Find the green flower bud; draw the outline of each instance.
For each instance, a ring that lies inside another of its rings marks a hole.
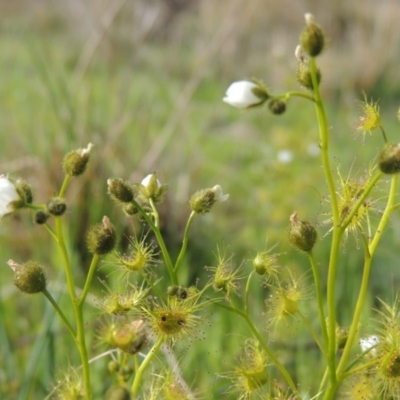
[[[144,199],[152,199],[155,203],[160,203],[163,199],[168,187],[167,185],[163,185],[157,178],[156,174],[155,173],[147,175],[140,183],[139,188],[141,194]]]
[[[111,223],[108,217],[104,216],[102,221],[103,222],[92,227],[89,232],[87,238],[87,243],[89,251],[94,254],[100,255],[104,255],[112,251],[116,245],[117,239],[115,229]]]
[[[304,61],[300,61],[297,68],[296,75],[298,82],[304,87],[310,90],[313,90],[313,85],[311,73],[310,68],[308,62]],[[321,80],[321,72],[319,68],[317,68],[316,72],[316,76],[318,84],[320,84]]]
[[[134,198],[134,193],[132,185],[119,178],[113,178],[107,180],[108,188],[108,193],[110,197],[117,201],[124,203],[130,203]]]
[[[15,186],[16,190],[23,200],[25,205],[28,204],[32,204],[33,200],[33,195],[31,186],[25,181],[23,180],[19,179],[15,182]]]
[[[60,216],[63,215],[66,210],[67,206],[65,201],[66,200],[58,197],[54,197],[47,202],[47,206],[49,213],[56,216]]]
[[[145,324],[143,320],[139,320],[137,321],[129,322],[119,325],[113,326],[112,331],[112,336],[111,340],[114,346],[125,352],[129,354],[136,354],[142,348],[146,341]]]
[[[108,371],[112,374],[119,371],[120,366],[117,361],[113,360],[110,360],[108,363]]]
[[[319,55],[322,51],[324,47],[325,41],[324,34],[321,28],[315,23],[315,17],[311,14],[305,14],[306,26],[300,37],[300,43],[304,51],[310,56],[315,57]]]
[[[314,226],[310,222],[306,221],[302,221],[298,220],[297,213],[293,213],[290,218],[291,226],[289,230],[289,242],[300,251],[309,252],[312,250],[317,239],[317,232]]]
[[[37,210],[34,217],[35,223],[36,223],[40,225],[45,224],[49,218],[50,216],[50,214],[43,210]]]
[[[274,98],[269,101],[268,106],[270,110],[273,114],[278,115],[283,114],[286,110],[286,102],[283,100],[278,98]]]
[[[130,400],[131,398],[129,391],[125,388],[123,386],[113,385],[107,391],[104,398],[108,400]]]
[[[197,192],[191,197],[190,202],[191,209],[197,214],[203,214],[209,212],[214,204],[219,201],[225,201],[229,198],[229,194],[224,194],[220,185],[216,185],[212,188],[206,189],[201,190]]]
[[[123,209],[124,213],[129,216],[132,216],[138,213],[138,210],[134,203],[127,203],[125,205],[124,203]]]
[[[91,149],[93,146],[90,142],[86,148],[82,148],[77,150],[74,150],[66,154],[63,161],[63,169],[66,175],[71,176],[78,176],[82,174],[85,170],[88,162]]]
[[[47,281],[43,267],[37,263],[32,261],[29,261],[22,265],[20,265],[13,261],[9,259],[8,264],[13,270],[15,274],[14,277],[14,284],[21,292],[29,294],[33,294],[41,292],[45,290],[47,285]]]
[[[378,160],[379,169],[386,174],[395,174],[400,172],[400,144],[386,144],[385,146],[379,155]]]
[[[346,345],[349,333],[349,329],[344,327],[341,327],[337,326],[335,332],[336,337],[336,341],[338,349],[343,349],[345,346]]]
[[[179,288],[180,287],[176,285],[172,285],[168,287],[167,292],[168,296],[172,297],[177,295]]]
[[[172,297],[176,297],[181,300],[184,300],[188,298],[188,290],[185,288],[186,287],[173,285],[174,286],[169,286],[167,290],[168,296]]]

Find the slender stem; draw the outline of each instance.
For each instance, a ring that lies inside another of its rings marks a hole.
[[[262,337],[250,318],[246,313],[239,310],[233,307],[220,303],[214,303],[217,305],[241,316],[245,320],[253,334],[257,339],[264,350],[268,356],[279,370],[286,380],[291,389],[296,396],[298,392],[296,386],[293,381],[288,371],[287,370],[264,341]]]
[[[397,189],[397,183],[398,179],[397,175],[393,175],[392,178],[390,191],[387,203],[373,239],[369,246],[366,249],[364,269],[361,286],[354,314],[347,341],[339,364],[337,370],[338,378],[343,371],[350,353],[351,348],[358,330],[359,321],[367,292],[369,280],[370,271],[373,257],[384,230],[388,222],[391,213],[395,198]]]
[[[398,179],[397,175],[393,175],[392,178],[390,191],[387,203],[373,239],[369,245],[366,245],[364,268],[362,280],[360,289],[352,322],[349,332],[348,338],[336,371],[338,379],[337,382],[328,389],[324,399],[327,400],[333,399],[339,382],[345,378],[343,372],[349,357],[354,340],[358,331],[358,327],[361,314],[367,293],[372,260],[378,244],[382,236],[384,230],[387,224],[392,211],[397,189],[397,183]]]
[[[149,202],[153,213],[154,219],[154,223],[155,227],[159,228],[159,214],[154,202],[155,201],[151,198],[149,198]]]
[[[318,307],[319,316],[321,329],[323,334],[325,345],[326,347],[328,344],[328,336],[326,323],[324,311],[322,291],[321,284],[320,275],[318,267],[316,264],[314,256],[312,252],[307,252],[309,259],[312,268],[314,280],[316,294]]]
[[[250,286],[251,279],[255,271],[253,270],[249,275],[247,281],[245,291],[245,312],[248,316],[248,302],[249,298]]]
[[[331,201],[332,209],[332,213],[334,225],[339,225],[339,210],[336,190],[331,169],[328,150],[329,148],[329,139],[327,118],[321,95],[317,78],[317,70],[315,58],[311,57],[310,62],[312,81],[314,89],[315,104],[318,121],[319,129],[321,152],[322,161],[324,169],[325,177],[327,181]]]
[[[189,230],[192,222],[197,214],[193,211],[192,211],[189,217],[185,228],[182,245],[181,249],[174,267],[174,271],[177,272],[180,266],[186,252],[188,242]]]
[[[74,329],[61,309],[58,305],[57,303],[48,291],[49,290],[45,289],[42,292],[45,296],[50,302],[67,328],[74,339],[75,341],[76,333]]]
[[[64,197],[67,187],[71,177],[68,175],[67,174],[64,178],[64,180],[62,186],[60,190],[59,195],[60,198]]]
[[[352,220],[358,211],[360,207],[368,196],[373,188],[381,177],[383,175],[381,171],[377,171],[374,175],[370,180],[368,184],[361,195],[356,202],[344,221],[341,224],[342,229],[345,230]]]
[[[55,217],[55,221],[57,240],[58,244],[60,248],[65,268],[66,277],[67,279],[67,283],[69,294],[73,304],[76,305],[76,297],[75,286],[71,267],[68,253],[64,239],[62,228],[62,221],[61,217]]]
[[[315,100],[314,96],[306,92],[296,91],[289,91],[291,92],[286,92],[281,94],[275,95],[271,95],[272,98],[283,98],[287,100],[288,99],[291,97],[300,97],[305,98],[310,101],[315,102]]]
[[[139,368],[136,372],[134,380],[132,386],[131,390],[131,394],[136,398],[140,388],[140,384],[144,373],[146,369],[157,352],[160,348],[164,341],[164,337],[160,336],[155,343],[152,348],[148,353],[145,358],[142,362]]]
[[[96,254],[94,254],[91,262],[85,284],[79,299],[78,302],[78,307],[82,307],[84,303],[88,293],[94,274],[97,264],[100,258],[100,256]]]
[[[323,346],[318,337],[318,336],[315,331],[312,327],[306,316],[299,310],[297,310],[297,311],[301,318],[313,337],[321,352],[324,356],[325,357],[326,357],[326,353]]]
[[[68,253],[65,243],[62,226],[62,221],[61,217],[56,217],[55,221],[57,237],[57,241],[61,251],[64,263],[68,289],[74,311],[77,329],[75,339],[78,350],[79,351],[82,364],[83,378],[86,398],[91,400],[90,374],[88,357],[85,339],[85,331],[82,310],[77,301],[77,297],[74,283],[72,270]]]
[[[315,58],[311,56],[310,61],[310,67],[315,99],[316,112],[318,121],[319,129],[321,153],[322,162],[330,196],[333,222],[333,232],[329,266],[327,291],[328,313],[328,364],[330,372],[330,380],[333,386],[336,382],[336,338],[335,334],[336,322],[335,295],[335,286],[336,274],[341,237],[343,232],[339,227],[340,219],[337,195],[329,159],[329,139],[327,119],[319,88],[317,76],[317,68]]]
[[[58,238],[56,233],[48,223],[44,224],[44,226],[46,229],[55,240],[57,242],[58,242]]]
[[[178,285],[178,281],[177,276],[175,271],[168,251],[160,231],[158,227],[157,227],[149,216],[136,200],[132,200],[132,202],[148,224],[154,233],[161,250],[166,266],[170,276],[171,282],[174,285]]]
[[[385,144],[389,143],[388,142],[388,140],[384,129],[381,125],[380,127],[383,137]]]

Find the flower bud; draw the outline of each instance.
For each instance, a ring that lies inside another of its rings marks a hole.
[[[112,385],[107,391],[104,398],[108,400],[130,400],[131,398],[130,394],[128,390],[122,386],[116,385]]]
[[[349,329],[345,327],[341,327],[337,326],[335,332],[336,338],[336,342],[338,349],[343,349],[345,346],[346,345],[349,333]]]
[[[151,199],[156,202],[161,202],[167,190],[167,185],[162,185],[158,179],[155,173],[146,176],[141,182],[140,189],[139,187],[141,193],[143,197],[147,199]]]
[[[82,174],[85,170],[88,162],[91,149],[93,146],[90,142],[87,147],[71,151],[65,155],[63,162],[63,169],[66,175],[71,176],[78,176]]]
[[[134,193],[132,185],[119,178],[113,178],[107,180],[108,188],[108,195],[115,200],[123,203],[127,203],[131,202],[134,198]]]
[[[18,179],[15,183],[15,187],[18,193],[24,201],[24,205],[28,204],[32,204],[33,200],[33,195],[31,186],[25,181],[20,179]]]
[[[90,252],[94,254],[100,255],[104,255],[112,251],[116,245],[117,239],[115,229],[107,216],[104,216],[102,222],[92,227],[89,232],[87,238],[87,245]]]
[[[39,225],[45,224],[50,217],[50,214],[43,210],[37,210],[34,217],[35,223],[37,223]]]
[[[286,102],[283,100],[278,98],[274,98],[269,101],[268,106],[270,110],[273,114],[278,115],[283,114],[286,110]]]
[[[304,61],[302,61],[298,63],[296,74],[296,75],[298,82],[304,87],[310,90],[314,90],[312,79],[310,68],[308,62]],[[316,71],[316,76],[318,84],[320,83],[321,79],[321,72],[319,68],[317,68]]]
[[[275,254],[272,254],[268,251],[264,251],[262,252],[258,252],[252,262],[255,272],[260,275],[265,277],[268,280],[274,280],[277,278],[278,272],[280,268]]]
[[[378,160],[379,169],[386,174],[395,174],[400,172],[400,144],[386,144],[385,146],[379,155]]]
[[[321,28],[316,24],[315,19],[313,15],[309,13],[305,14],[306,26],[300,37],[300,41],[302,48],[306,53],[312,57],[318,56],[322,51],[324,47],[325,41],[324,34]]]
[[[132,216],[138,213],[138,210],[134,203],[127,203],[125,205],[124,203],[123,209],[124,213],[129,216]]]
[[[185,288],[186,287],[173,285],[168,287],[167,292],[168,296],[173,297],[175,297],[180,300],[184,300],[188,298],[188,290]]]
[[[289,242],[300,251],[309,252],[311,251],[316,241],[317,237],[317,232],[314,226],[310,222],[306,221],[300,221],[298,218],[297,213],[293,213],[290,217],[291,226],[289,230]]]
[[[142,348],[146,341],[145,324],[143,320],[136,321],[130,322],[112,327],[112,336],[111,341],[114,346],[125,352],[129,354],[136,354]]]
[[[191,209],[197,214],[204,214],[210,211],[213,205],[217,202],[222,202],[228,200],[230,194],[224,194],[221,186],[216,184],[213,188],[205,189],[201,190],[197,192],[191,197],[190,202]]]
[[[54,215],[55,216],[59,216],[63,215],[66,210],[67,206],[66,205],[65,199],[57,197],[52,197],[47,204],[47,208],[50,214]]]
[[[269,95],[266,88],[260,85],[250,81],[238,81],[231,84],[227,90],[223,101],[232,106],[241,109],[245,109],[263,104],[269,97]]]
[[[37,263],[32,261],[29,261],[22,265],[18,264],[12,260],[8,260],[8,264],[13,270],[15,274],[14,277],[14,284],[21,292],[29,294],[33,294],[41,292],[45,290],[47,285],[47,281],[43,267]]]

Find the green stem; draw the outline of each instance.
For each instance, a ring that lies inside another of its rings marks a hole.
[[[136,200],[132,200],[132,202],[148,224],[152,230],[156,237],[158,243],[160,247],[168,272],[170,276],[171,282],[174,285],[178,285],[178,281],[176,271],[175,271],[168,251],[160,231],[158,227],[157,227],[149,216]]]
[[[188,219],[184,233],[182,245],[181,249],[174,267],[175,274],[177,272],[181,264],[183,259],[186,252],[188,242],[189,230],[193,220],[196,215],[197,214],[193,211],[192,211]]]
[[[52,305],[67,328],[74,339],[75,341],[76,333],[74,329],[63,312],[60,308],[57,303],[48,291],[49,290],[45,289],[42,292]]]
[[[385,144],[389,143],[388,142],[388,140],[385,132],[383,127],[381,125],[380,127],[383,137]]]
[[[286,100],[287,100],[291,97],[299,97],[304,98],[313,102],[315,102],[315,100],[314,96],[306,92],[296,91],[289,91],[291,92],[286,92],[281,94],[275,95],[271,95],[271,98],[283,98]]]
[[[68,175],[67,174],[64,178],[64,180],[58,196],[61,198],[63,198],[65,194],[67,187],[71,177]]]
[[[308,257],[312,268],[314,280],[316,294],[318,307],[319,316],[321,329],[323,334],[325,345],[325,349],[328,344],[328,336],[326,323],[323,305],[323,300],[321,284],[320,275],[318,267],[316,264],[314,256],[312,252],[308,252]]]
[[[245,291],[245,312],[248,316],[248,304],[250,289],[250,285],[251,279],[255,271],[253,270],[249,275],[247,281]]]
[[[393,175],[392,178],[390,191],[387,203],[373,239],[370,244],[366,247],[366,251],[363,274],[361,285],[352,322],[349,332],[348,338],[339,363],[336,372],[338,378],[336,383],[329,387],[324,398],[325,400],[329,400],[333,399],[338,385],[344,378],[344,371],[356,336],[358,331],[358,327],[367,292],[371,267],[373,257],[393,209],[397,188],[398,175]]]
[[[313,337],[321,352],[324,356],[325,357],[326,357],[326,353],[323,346],[318,337],[315,331],[312,327],[310,323],[304,314],[299,310],[297,310],[297,311],[301,318]]]
[[[347,341],[339,364],[337,370],[338,378],[343,371],[349,357],[351,348],[358,330],[358,326],[360,317],[367,293],[370,271],[373,257],[388,221],[391,213],[395,198],[397,189],[397,182],[398,178],[397,175],[393,175],[392,178],[390,191],[387,203],[373,239],[366,249],[364,269],[361,286],[352,323]]]
[[[239,310],[235,308],[225,305],[221,303],[215,303],[219,306],[237,314],[245,320],[253,334],[259,342],[268,356],[279,370],[286,380],[286,381],[292,390],[297,397],[298,392],[296,386],[293,381],[288,371],[287,370],[264,341],[262,337],[257,329],[252,322],[250,318],[246,313]]]
[[[330,255],[327,290],[328,314],[328,364],[330,372],[330,377],[331,385],[335,385],[336,381],[336,337],[335,333],[336,325],[335,294],[335,286],[336,274],[341,237],[343,232],[339,227],[340,219],[337,195],[329,159],[329,140],[327,119],[319,88],[317,76],[317,68],[315,58],[311,56],[310,61],[310,67],[315,99],[316,111],[319,128],[321,155],[324,172],[328,187],[330,196],[333,222],[333,233],[331,250]]]
[[[78,304],[79,307],[82,307],[84,303],[88,293],[94,274],[97,264],[100,258],[100,256],[96,254],[94,254],[92,258],[91,264],[89,268],[88,275],[87,275],[85,284],[77,304]]]
[[[82,310],[78,304],[70,261],[67,249],[65,244],[62,226],[62,221],[61,217],[55,217],[56,232],[57,236],[57,241],[60,248],[64,263],[68,289],[74,311],[77,329],[75,337],[75,341],[79,352],[82,364],[83,378],[86,398],[91,400],[90,374],[88,357],[85,339],[85,331]]]
[[[135,399],[140,389],[140,384],[144,373],[146,369],[157,352],[160,348],[164,341],[164,339],[161,335],[148,353],[145,358],[142,362],[139,368],[136,372],[134,380],[132,385],[131,392],[132,395]]]
[[[149,198],[149,203],[151,207],[153,213],[154,219],[154,223],[155,227],[159,228],[159,214],[154,202],[152,198]]]
[[[350,212],[345,219],[341,224],[342,229],[345,230],[352,220],[358,211],[360,207],[368,196],[373,188],[381,177],[383,175],[381,171],[379,171],[375,173],[375,174],[370,180],[367,185],[363,192],[354,205]]]

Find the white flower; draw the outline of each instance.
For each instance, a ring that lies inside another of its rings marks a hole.
[[[223,101],[234,107],[241,109],[244,109],[261,103],[265,100],[259,97],[254,93],[254,89],[261,89],[258,85],[252,82],[248,81],[238,81],[231,84],[227,90]]]
[[[4,175],[0,175],[0,218],[14,211],[13,203],[22,200],[16,189],[14,184]]]
[[[141,184],[147,188],[149,185],[153,175],[155,174],[148,174],[141,182]],[[159,189],[162,186],[160,181],[158,179],[156,180],[157,186]]]
[[[368,350],[372,347],[377,346],[375,345],[379,344],[379,339],[376,335],[360,339],[359,343],[363,352],[367,351]],[[376,348],[374,348],[369,352],[374,356],[376,356],[377,353]]]
[[[215,185],[212,189],[215,195],[215,201],[221,202],[225,201],[229,199],[229,194],[223,194],[223,191],[221,186],[219,185]]]

